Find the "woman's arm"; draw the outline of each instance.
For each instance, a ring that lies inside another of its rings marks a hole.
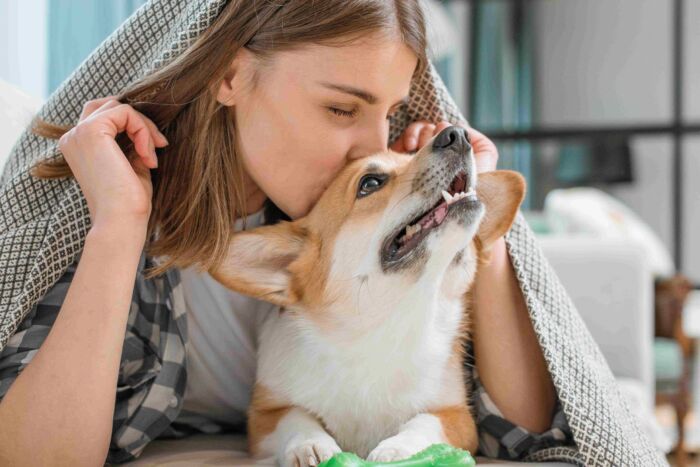
[[[507,419],[533,432],[541,433],[550,427],[556,400],[556,393],[528,313],[526,305],[507,252],[504,238],[500,238],[492,247],[490,263],[478,271],[474,287],[474,300],[472,314],[472,326],[475,362],[483,385],[493,401]]]
[[[30,465],[64,465],[85,466],[102,465],[107,455],[111,436],[117,381],[123,344],[138,263],[145,238],[145,227],[128,228],[130,223],[112,228],[92,230],[88,233],[80,260],[58,315],[46,339],[26,367],[17,377],[0,403],[0,464],[17,466]]]

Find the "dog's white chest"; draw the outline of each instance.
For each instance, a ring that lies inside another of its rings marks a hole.
[[[366,454],[383,439],[396,433],[401,424],[428,407],[439,398],[453,339],[462,311],[456,302],[451,310],[441,309],[442,319],[427,323],[401,321],[402,316],[397,316],[352,345],[340,346],[333,342],[324,342],[324,337],[304,326],[297,318],[277,313],[270,316],[262,330],[258,368],[258,381],[275,392],[318,417],[343,449]]]

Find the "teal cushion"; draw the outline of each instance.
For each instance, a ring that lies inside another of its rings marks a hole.
[[[655,337],[654,342],[655,377],[658,385],[660,383],[666,387],[666,383],[675,382],[681,377],[683,365],[683,359],[681,349],[677,341],[670,338]]]

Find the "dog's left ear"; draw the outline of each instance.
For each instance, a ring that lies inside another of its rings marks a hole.
[[[520,206],[525,196],[526,184],[525,179],[518,172],[507,170],[496,170],[479,174],[477,180],[477,195],[485,206],[485,213],[477,234],[485,250],[499,238],[507,233],[514,221]]]
[[[225,258],[220,265],[208,269],[211,276],[229,289],[282,306],[288,306],[294,303],[297,299],[291,289],[292,274],[289,267],[300,255],[306,244],[306,230],[297,222],[282,221],[276,224],[258,227],[249,231],[240,231],[233,235]]]

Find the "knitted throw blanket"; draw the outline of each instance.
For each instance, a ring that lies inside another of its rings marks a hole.
[[[623,399],[608,365],[567,294],[542,253],[530,229],[520,213],[506,238],[507,248],[528,307],[530,317],[578,448],[562,447],[543,449],[532,460],[544,461],[568,459],[578,464],[594,466],[644,466],[669,465],[639,426],[627,403]],[[38,160],[58,156],[57,143],[25,131],[14,147],[0,180],[0,352],[32,307],[56,281],[81,252],[90,224],[88,207],[75,179],[40,180],[29,175],[30,166]],[[132,81],[168,63],[187,49],[217,16],[226,0],[152,0],[137,11],[95,50],[50,97],[38,113],[52,123],[76,124],[85,100],[115,94]],[[466,122],[431,64],[424,74],[416,79],[411,88],[409,104],[391,121],[390,140],[394,140],[412,120]]]

